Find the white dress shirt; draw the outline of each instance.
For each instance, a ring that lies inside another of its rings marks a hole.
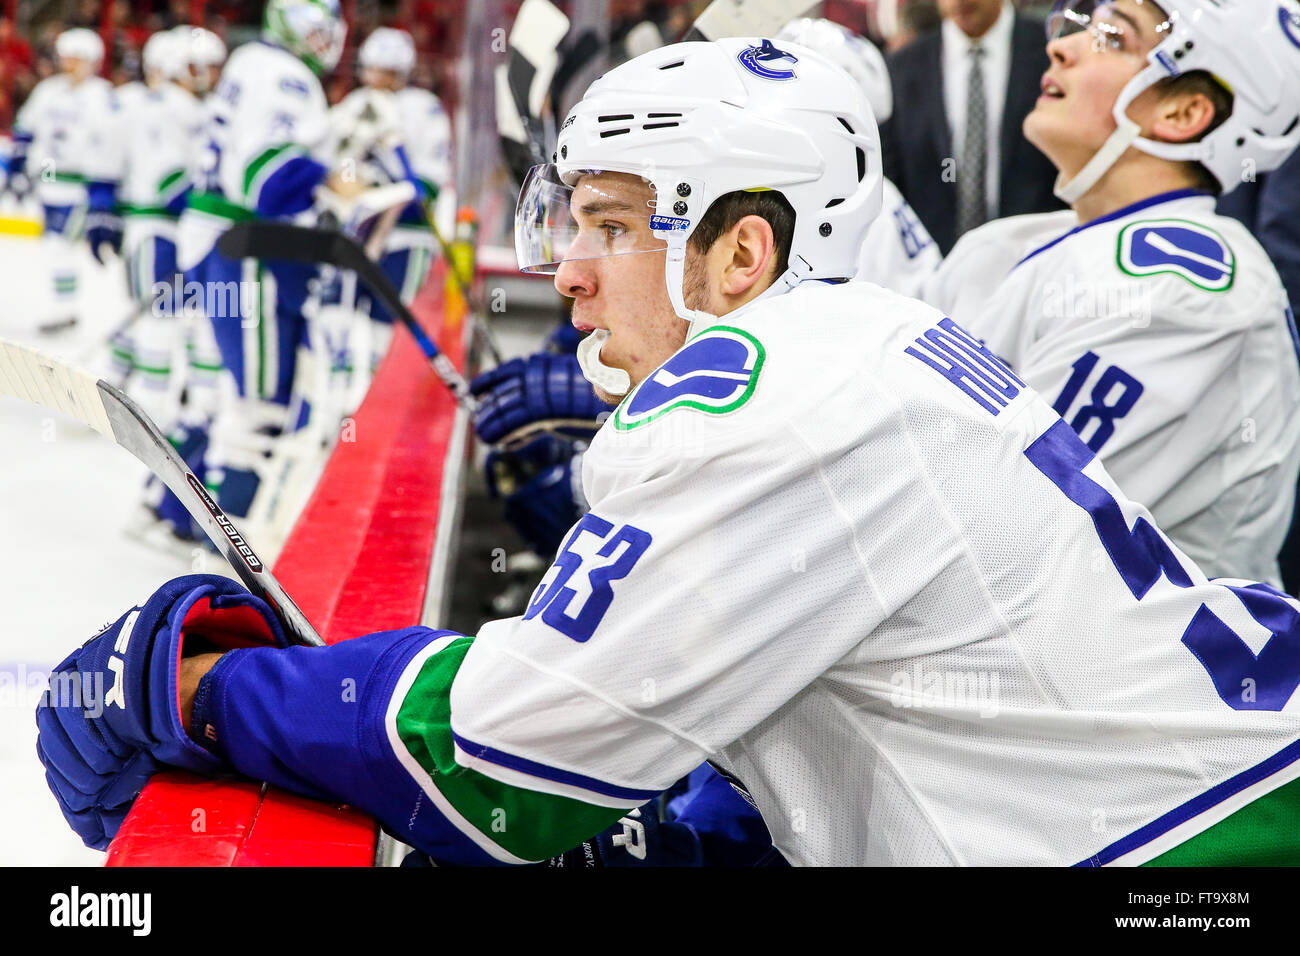
[[[1000,189],[1000,137],[1010,69],[1014,11],[1010,3],[1005,0],[996,23],[977,41],[973,41],[949,18],[942,22],[942,62],[945,112],[952,137],[954,156],[962,156],[966,123],[968,78],[971,62],[969,51],[974,42],[979,42],[985,50],[982,63],[987,104],[987,198],[989,218],[997,218]]]

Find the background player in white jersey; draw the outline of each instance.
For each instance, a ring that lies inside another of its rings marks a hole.
[[[110,83],[96,74],[104,57],[103,45],[98,35],[82,27],[61,32],[56,42],[61,72],[38,83],[15,119],[12,187],[25,183],[32,184],[43,211],[43,259],[50,264],[48,311],[40,318],[39,326],[50,330],[70,326],[78,320],[78,266],[73,244],[84,236],[97,260],[103,263],[106,246],[118,252],[122,239],[122,225],[116,210],[116,190],[122,173],[116,98]]]
[[[125,170],[119,197],[125,225],[123,247],[130,292],[140,316],[116,341],[114,353],[125,361],[124,373],[133,373],[129,391],[164,431],[173,429],[178,411],[180,373],[173,377],[173,366],[184,369],[184,325],[174,302],[178,270],[176,253],[177,221],[190,189],[189,175],[197,150],[202,124],[201,104],[188,88],[190,73],[183,37],[168,30],[154,33],[142,48],[143,84],[132,84],[119,90]]]
[[[462,863],[539,861],[580,842],[709,758],[748,788],[782,854],[794,863],[1082,863],[1298,858],[1300,835],[1292,825],[1247,833],[1287,814],[1300,776],[1300,604],[1265,587],[1211,584],[1119,489],[1079,437],[988,350],[935,309],[849,277],[881,198],[879,141],[863,96],[811,49],[745,39],[669,45],[605,73],[563,123],[556,158],[526,179],[516,217],[516,249],[523,269],[554,269],[557,290],[574,298],[582,365],[603,396],[622,400],[587,452],[582,479],[593,509],[574,527],[523,616],[485,624],[475,638],[416,626],[316,648],[241,647],[284,643],[270,609],[224,578],[177,578],[77,651],[50,678],[113,688],[102,712],[49,695],[38,711],[39,751],[67,819],[88,842],[103,846],[157,763],[241,773],[366,809],[397,837],[441,859]]]
[[[176,272],[180,276],[182,292],[190,282],[202,285],[201,263],[212,247],[208,216],[192,208],[189,201],[196,183],[207,181],[206,165],[212,158],[206,147],[206,131],[214,121],[214,93],[227,53],[224,42],[214,33],[204,28],[180,24],[172,30],[184,59],[186,78],[181,84],[197,98],[201,129],[194,141],[187,176],[188,190],[176,227]],[[183,401],[168,439],[202,479],[210,426],[218,406],[218,387],[223,370],[221,355],[203,302],[182,297],[182,302],[170,302],[172,312],[180,317],[186,338],[184,367],[172,366],[173,389],[179,390]],[[177,537],[186,543],[203,539],[184,506],[162,484],[152,481],[147,506],[158,520],[156,538],[162,545]],[[143,523],[136,531],[150,536],[151,526]]]
[[[1215,195],[1280,164],[1300,141],[1300,16],[1294,3],[1193,0],[1089,2],[1061,2],[1048,24],[1050,68],[1043,79],[1043,94],[1025,122],[1025,133],[1060,169],[1057,191],[1073,210],[999,220],[962,237],[924,296],[979,336],[1048,400],[1101,457],[1126,493],[1149,506],[1163,529],[1209,573],[1280,582],[1276,557],[1289,525],[1300,456],[1300,369],[1285,290],[1264,250],[1241,224],[1215,213]]]
[[[373,30],[357,52],[363,86],[351,92],[331,113],[345,118],[360,111],[369,103],[390,98],[395,106],[402,141],[388,149],[375,151],[372,160],[382,164],[383,176],[390,181],[412,180],[420,194],[404,208],[388,235],[378,263],[406,301],[413,299],[428,273],[437,246],[424,208],[430,209],[451,177],[451,130],[448,116],[440,100],[431,92],[408,84],[416,63],[415,43],[408,32],[383,26]],[[362,309],[372,318],[368,336],[353,337],[353,341],[369,342],[363,353],[352,356],[351,361],[374,370],[391,342],[394,317],[382,303],[363,294]],[[343,292],[333,289],[324,298],[332,302]],[[370,376],[359,374],[358,381],[367,382]]]
[[[226,371],[221,402],[212,426],[205,479],[216,492],[222,508],[235,515],[247,515],[258,490],[263,467],[276,446],[276,439],[302,426],[307,411],[294,389],[299,350],[307,344],[303,308],[315,270],[295,263],[228,260],[215,249],[218,238],[232,222],[252,217],[272,219],[296,216],[313,208],[317,188],[330,182],[330,158],[323,151],[328,132],[327,105],[318,75],[334,68],[342,49],[345,29],[336,0],[271,0],[266,9],[263,40],[236,48],[227,62],[212,101],[200,171],[182,228],[185,259],[197,256],[197,264],[181,263],[203,285],[204,308],[212,324]]]

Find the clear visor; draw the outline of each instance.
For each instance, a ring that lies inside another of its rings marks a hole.
[[[1169,15],[1153,0],[1059,0],[1046,21],[1047,36],[1049,41],[1086,31],[1091,37],[1093,50],[1097,52],[1116,52],[1143,55],[1170,36],[1174,29],[1176,18]]]
[[[542,164],[531,168],[521,189],[515,215],[515,248],[521,272],[554,274],[563,262],[663,251],[668,247],[667,235],[685,225],[686,220],[655,216],[654,186],[642,178],[629,174],[593,171],[583,174],[572,188],[563,182],[554,164]]]

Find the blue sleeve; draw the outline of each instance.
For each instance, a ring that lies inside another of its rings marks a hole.
[[[368,635],[323,648],[251,649],[227,652],[200,682],[194,705],[194,736],[244,774],[313,798],[347,802],[373,815],[392,835],[442,861],[475,866],[494,862],[474,840],[451,823],[400,760],[387,735],[385,716],[404,668],[418,652],[449,633],[414,627]]]
[[[117,183],[108,181],[87,181],[86,186],[89,210],[93,212],[110,211],[116,209],[116,193]]]
[[[329,171],[324,165],[306,156],[294,156],[286,161],[270,175],[262,185],[257,198],[255,210],[260,217],[271,218],[292,216],[307,210],[313,205],[313,190],[324,181]]]
[[[12,174],[19,174],[24,173],[29,149],[34,137],[31,132],[15,128],[13,131],[12,150],[8,165],[8,171]]]

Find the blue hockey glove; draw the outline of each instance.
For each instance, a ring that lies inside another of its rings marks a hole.
[[[280,626],[269,607],[234,581],[217,575],[191,575],[173,579],[157,591],[142,607],[132,609],[58,665],[36,711],[38,756],[45,768],[47,781],[70,826],[90,848],[106,849],[147,778],[163,764],[210,774],[225,768],[223,761],[185,734],[179,713],[178,680],[180,659],[199,653],[265,645],[288,646]]]
[[[587,427],[574,426],[556,428],[558,432],[588,439],[611,409],[595,396],[592,386],[583,376],[576,357],[543,353],[511,360],[476,377],[471,383],[471,392],[482,400],[473,422],[480,441],[493,444],[529,425],[550,420],[587,421],[593,423]]]
[[[705,865],[698,837],[688,825],[660,822],[656,804],[652,802],[629,812],[609,828],[575,848],[540,865],[554,868],[643,867],[696,867]]]
[[[89,182],[87,186],[89,204],[85,222],[85,233],[91,252],[100,264],[105,264],[106,260],[101,250],[102,245],[108,245],[116,255],[120,255],[123,239],[123,220],[116,207],[115,184],[107,182]]]
[[[504,499],[504,517],[538,555],[545,558],[553,557],[565,535],[588,508],[580,487],[581,459],[570,442],[550,436],[541,436],[515,452],[496,451],[489,453],[486,462],[487,482],[491,497]]]

